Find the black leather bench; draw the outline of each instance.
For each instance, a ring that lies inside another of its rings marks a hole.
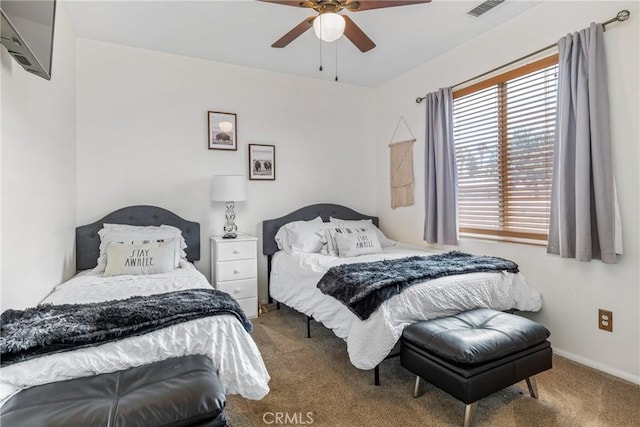
[[[196,426],[201,427],[227,426],[224,408],[226,400],[224,392],[210,359],[202,354],[169,359],[117,372],[47,384],[23,390],[8,400],[2,408],[0,423],[3,427],[23,426],[80,427],[84,426],[97,427],[169,426],[176,427]]]
[[[402,366],[417,375],[413,397],[418,397],[421,378],[452,395],[466,404],[463,426],[469,427],[479,399],[526,379],[531,396],[537,399],[537,390],[534,375],[552,367],[552,349],[547,339],[550,334],[547,329],[535,322],[519,316],[487,309],[476,309],[448,317],[415,323],[405,328],[401,340],[400,356]]]

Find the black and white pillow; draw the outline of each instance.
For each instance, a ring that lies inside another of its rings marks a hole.
[[[101,241],[99,250],[100,252],[97,264],[93,271],[95,273],[104,273],[107,262],[107,246],[111,243],[140,243],[169,241],[173,242],[174,248],[174,259],[176,268],[180,266],[182,261],[186,261],[186,254],[184,251],[186,244],[181,232],[178,228],[166,225],[154,226],[133,226],[121,224],[111,224],[105,223],[102,228],[98,233],[100,237]]]
[[[321,253],[325,255],[345,257],[354,256],[371,253],[377,253],[382,251],[379,240],[375,231],[362,227],[343,227],[339,226],[326,229],[324,235],[326,243],[323,247]]]
[[[137,243],[127,243],[111,242],[107,244],[107,262],[103,276],[132,275],[144,275],[164,273],[174,270],[175,266],[175,242],[170,239],[169,241],[159,242]]]
[[[392,246],[396,244],[396,242],[386,237],[382,231],[377,227],[373,223],[371,219],[365,220],[346,220],[330,217],[330,223],[335,226],[343,227],[356,228],[360,229],[363,228],[375,230],[377,234],[379,240],[382,247]]]
[[[375,230],[360,230],[350,233],[346,232],[340,233],[336,233],[335,240],[338,250],[338,257],[352,257],[361,255],[378,253],[382,252],[382,248],[379,239]]]

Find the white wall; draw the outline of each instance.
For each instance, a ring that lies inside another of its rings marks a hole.
[[[74,229],[76,221],[76,167],[75,36],[63,2],[58,2],[53,51],[52,79],[48,81],[28,73],[12,59],[5,48],[1,49],[2,121],[1,174],[2,295],[1,308],[22,308],[36,304],[57,284],[66,279],[74,272]]]
[[[583,363],[635,382],[640,382],[640,368],[639,221],[639,142],[638,119],[639,115],[638,54],[640,12],[638,2],[569,2],[547,1],[378,88],[376,95],[376,135],[377,169],[386,172],[376,176],[377,212],[391,237],[401,240],[422,243],[424,212],[424,104],[415,104],[415,98],[444,87],[453,85],[552,43],[567,33],[585,28],[593,21],[601,22],[615,16],[619,9],[630,9],[631,20],[607,27],[605,37],[608,61],[614,162],[625,240],[625,253],[616,265],[607,265],[600,262],[582,263],[548,255],[544,247],[463,239],[459,249],[470,252],[489,254],[511,258],[518,263],[531,284],[542,292],[544,306],[541,312],[531,316],[551,329],[551,339],[556,352]],[[391,210],[389,206],[388,143],[397,119],[402,113],[419,138],[415,145],[416,203],[414,207]],[[597,329],[597,308],[613,310],[614,332],[608,333]]]
[[[249,181],[248,201],[236,204],[237,223],[240,230],[258,234],[262,220],[277,217],[308,204],[328,201],[345,204],[371,214],[375,206],[374,176],[375,154],[372,148],[373,90],[335,83],[292,76],[78,38],[77,51],[78,160],[78,224],[95,221],[112,210],[132,204],[151,204],[164,207],[184,217],[201,223],[202,259],[196,266],[209,278],[209,235],[221,233],[224,222],[224,206],[210,201],[211,177],[217,174],[247,173],[247,147],[249,143],[275,144],[276,148],[276,181]],[[207,110],[230,112],[238,114],[238,152],[207,150]],[[260,257],[260,299],[266,299],[266,270],[264,258]]]
[[[582,263],[547,255],[542,247],[464,240],[461,249],[513,258],[544,297],[544,309],[533,317],[550,328],[555,351],[637,383],[640,376],[639,213],[638,46],[638,3],[548,1],[377,89],[360,88],[81,39],[76,41],[63,5],[59,2],[51,83],[25,73],[3,50],[1,81],[2,107],[1,194],[2,307],[22,307],[36,303],[54,286],[73,272],[73,226],[93,221],[113,210],[130,204],[156,204],[202,224],[202,260],[197,267],[209,277],[209,236],[222,230],[224,207],[209,201],[211,175],[246,172],[248,143],[276,144],[276,182],[249,182],[249,201],[237,205],[237,222],[241,230],[259,234],[261,220],[281,215],[306,204],[327,201],[346,204],[366,213],[377,213],[386,232],[398,240],[421,243],[423,219],[423,158],[424,106],[415,104],[414,97],[458,82],[551,43],[564,34],[586,27],[591,20],[606,20],[623,7],[632,10],[631,21],[610,26],[605,35],[609,64],[614,155],[625,237],[625,254],[617,265]],[[388,144],[400,114],[404,116],[419,140],[415,146],[416,206],[393,210],[389,209]],[[206,112],[210,110],[238,113],[239,148],[237,152],[206,150]],[[614,333],[596,330],[596,314],[599,307],[614,310]],[[266,299],[264,262],[261,258],[261,300]]]

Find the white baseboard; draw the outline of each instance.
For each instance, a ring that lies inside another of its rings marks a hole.
[[[553,347],[553,352],[558,355],[578,363],[628,381],[640,385],[640,377],[624,371],[609,366],[599,362],[597,362],[579,355]]]

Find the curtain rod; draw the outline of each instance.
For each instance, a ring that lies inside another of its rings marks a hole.
[[[454,85],[451,87],[454,88],[460,86],[485,76],[493,73],[499,70],[519,62],[523,60],[536,55],[557,46],[557,43],[554,43],[538,50],[521,57],[506,64],[500,66],[476,76]],[[620,22],[625,21],[630,17],[630,12],[627,10],[621,10],[615,17],[608,20],[601,24],[605,27],[609,24],[616,22]],[[426,95],[425,97],[416,97],[416,103],[420,103],[426,99]]]

